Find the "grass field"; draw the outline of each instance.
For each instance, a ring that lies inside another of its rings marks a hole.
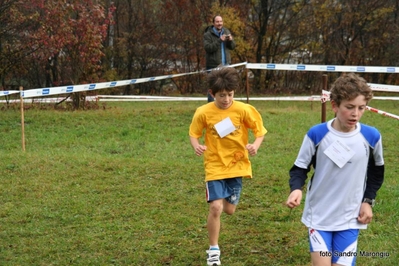
[[[204,102],[127,102],[107,104],[105,109],[69,112],[31,108],[25,112],[26,152],[21,149],[21,120],[18,108],[2,109],[0,117],[0,265],[205,265],[205,251],[208,246],[206,223],[208,207],[205,201],[203,158],[195,156],[188,139],[188,128],[195,109]],[[288,172],[294,161],[304,135],[310,126],[320,122],[320,102],[291,102],[251,101],[263,116],[268,133],[258,155],[252,158],[254,179],[245,180],[241,201],[234,216],[222,216],[222,229],[220,239],[223,265],[235,266],[248,265],[310,265],[306,228],[300,221],[302,207],[291,210],[283,205],[289,193]],[[358,265],[398,265],[399,256],[397,247],[399,242],[397,205],[398,201],[399,150],[397,146],[399,121],[366,111],[361,122],[378,127],[383,137],[386,170],[385,181],[378,195],[373,221],[367,230],[362,230],[359,239],[358,251],[379,252],[382,256],[364,256],[358,258]],[[399,103],[391,101],[371,101],[370,106],[398,115]],[[326,119],[333,118],[330,110]]]

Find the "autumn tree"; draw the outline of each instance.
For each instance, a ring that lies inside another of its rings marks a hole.
[[[397,53],[392,53],[392,49],[396,49],[394,43],[398,38],[398,22],[395,15],[398,10],[398,6],[397,1],[382,1],[376,0],[354,1],[330,1],[324,0],[310,3],[312,13],[314,17],[312,24],[317,31],[322,45],[317,49],[317,53],[323,56],[321,63],[327,65],[331,64],[344,65],[389,65],[396,65],[398,61]],[[385,82],[378,77],[386,78],[387,74],[372,74],[374,82]]]
[[[169,0],[164,2],[162,9],[162,21],[164,21],[162,31],[169,33],[165,35],[165,43],[170,51],[169,60],[171,60],[174,72],[182,71],[189,72],[204,70],[205,66],[205,56],[203,44],[203,36],[206,24],[207,15],[203,8],[207,8],[206,3],[199,1],[193,5],[193,1],[183,0],[175,1]],[[192,93],[196,91],[200,91],[205,92],[206,90],[204,79],[204,75],[192,75],[173,80],[177,88],[184,93]]]
[[[269,63],[276,63],[285,61],[289,55],[290,52],[294,51],[303,45],[307,39],[303,37],[304,33],[298,30],[298,25],[302,18],[306,17],[305,8],[306,4],[302,1],[278,0],[260,0],[258,1],[252,1],[249,10],[247,23],[248,33],[247,41],[251,42],[254,52],[252,59],[258,63],[264,62]],[[254,76],[253,88],[256,90],[266,89],[282,85],[279,78],[275,76],[277,74],[270,71],[266,72],[259,70],[254,70],[255,78]]]
[[[19,0],[13,2],[9,12],[10,20],[7,27],[14,29],[13,41],[8,45],[14,61],[13,69],[18,70],[14,75],[14,79],[28,80],[32,87],[48,87],[61,85],[80,84],[95,82],[99,81],[101,77],[101,60],[103,56],[103,41],[107,32],[107,22],[104,8],[95,1],[90,0],[78,1],[53,1],[33,0],[28,2]],[[79,107],[79,100],[74,107]]]
[[[0,78],[3,88],[9,89],[9,84],[29,88],[88,83],[121,79],[131,79],[178,73],[185,73],[205,69],[205,52],[203,48],[203,29],[212,23],[212,17],[217,14],[222,15],[226,26],[233,32],[237,47],[232,53],[232,62],[309,64],[336,65],[368,65],[397,66],[399,59],[396,47],[399,37],[398,30],[399,5],[397,0],[332,1],[274,0],[163,0],[81,0],[55,1],[33,0],[28,2],[20,0],[0,0]],[[313,72],[251,70],[254,76],[251,88],[258,93],[311,93],[313,88],[318,89],[321,73]],[[124,94],[141,93],[162,93],[163,84],[170,82],[180,93],[204,93],[204,75],[190,75],[169,80],[136,84],[124,87]],[[395,74],[364,74],[375,83],[395,83],[398,78]],[[80,97],[75,98],[78,107]],[[120,93],[120,89],[113,92]]]
[[[4,89],[9,90],[11,86],[19,86],[24,84],[16,78],[21,71],[21,67],[23,66],[23,61],[30,50],[24,44],[27,36],[23,32],[27,25],[27,22],[19,17],[18,6],[19,0],[1,0],[0,3],[0,73],[1,87]]]
[[[115,23],[115,36],[111,54],[114,59],[114,67],[119,77],[131,79],[163,75],[168,66],[169,62],[165,60],[169,51],[164,41],[166,33],[163,33],[160,29],[162,24],[159,18],[161,6],[154,1],[132,0],[117,0],[113,2],[116,8],[114,17]],[[136,88],[138,93],[151,93],[156,84],[141,83],[135,85],[127,86],[123,93],[128,94],[132,94],[132,87]]]

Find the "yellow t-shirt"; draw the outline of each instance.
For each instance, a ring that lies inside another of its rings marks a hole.
[[[205,128],[205,145],[208,147],[204,153],[205,181],[217,180],[238,177],[243,177],[252,178],[252,170],[248,152],[245,147],[248,143],[249,132],[248,129],[252,130],[255,137],[259,137],[264,135],[268,132],[263,125],[263,121],[259,112],[251,105],[241,102],[233,101],[232,105],[227,110],[219,109],[214,102],[209,103],[197,108],[192,120],[189,130],[190,137],[198,138],[202,137]],[[235,128],[235,130],[226,136],[221,138],[215,128],[215,124],[217,124],[228,117],[230,118]]]

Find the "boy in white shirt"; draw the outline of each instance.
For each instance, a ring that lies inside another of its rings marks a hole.
[[[341,75],[334,83],[330,93],[331,104],[336,116],[332,120],[312,127],[305,136],[297,158],[293,166],[290,170],[290,186],[291,192],[286,203],[288,207],[295,208],[300,204],[302,197],[302,188],[312,165],[314,169],[314,173],[307,185],[305,205],[301,221],[308,227],[310,244],[311,259],[313,265],[355,265],[357,253],[357,242],[359,229],[366,229],[373,216],[372,210],[377,192],[383,183],[384,175],[384,169],[383,150],[381,136],[378,130],[372,127],[359,123],[368,103],[373,98],[372,91],[364,79],[353,73]]]

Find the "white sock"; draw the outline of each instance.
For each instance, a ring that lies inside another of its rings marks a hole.
[[[217,245],[210,245],[210,250],[213,249],[219,249],[219,246]]]

